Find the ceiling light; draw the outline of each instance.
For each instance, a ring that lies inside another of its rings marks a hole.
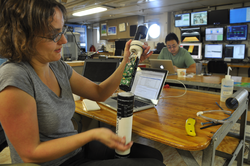
[[[95,7],[97,8],[94,8],[82,11],[74,13],[73,12],[73,16],[81,16],[88,15],[96,13],[102,12],[107,10],[107,8],[99,7]]]

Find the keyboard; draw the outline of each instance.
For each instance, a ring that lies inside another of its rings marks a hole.
[[[147,103],[145,103],[138,100],[135,100],[134,102],[134,106],[135,108],[145,106],[149,104]]]
[[[136,100],[135,98],[134,102],[134,106],[135,108],[145,106],[149,104],[144,102],[143,102],[139,100]],[[112,97],[112,99],[117,100],[117,97]]]

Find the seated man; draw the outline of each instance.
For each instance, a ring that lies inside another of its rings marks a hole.
[[[186,49],[179,47],[179,45],[180,43],[178,38],[175,33],[170,33],[166,36],[165,40],[166,44],[167,47],[163,48],[160,53],[158,57],[158,59],[167,59],[172,60],[174,67],[174,69],[177,73],[177,69],[184,68],[186,69],[186,73],[196,73],[196,64],[194,60],[192,58],[190,54]]]

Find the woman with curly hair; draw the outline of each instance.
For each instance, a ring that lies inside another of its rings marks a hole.
[[[0,66],[0,121],[5,132],[8,144],[10,148],[12,163],[37,163],[44,166],[57,166],[82,165],[87,166],[106,165],[110,166],[119,164],[120,166],[127,165],[151,165],[158,166],[163,165],[161,153],[157,150],[146,146],[130,142],[131,143],[125,144],[125,139],[118,136],[110,130],[106,128],[97,128],[89,130],[85,132],[79,133],[74,129],[71,119],[75,110],[75,105],[72,93],[76,94],[88,99],[98,101],[105,101],[116,89],[120,82],[124,68],[129,59],[129,48],[131,41],[126,42],[124,58],[117,70],[106,80],[99,85],[94,83],[82,76],[76,73],[71,67],[61,60],[61,51],[62,47],[67,41],[64,35],[67,30],[65,26],[66,10],[64,6],[55,0],[1,0],[0,3],[1,12],[0,17],[0,57],[9,60]],[[124,151],[131,148],[130,158],[122,159],[118,159],[114,158],[114,149]],[[146,54],[150,48],[145,46],[145,51],[142,57],[143,60],[153,53]]]

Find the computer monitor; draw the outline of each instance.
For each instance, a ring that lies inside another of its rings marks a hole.
[[[206,28],[205,31],[205,41],[223,41],[223,34],[224,28],[222,27],[218,27],[214,28]]]
[[[123,54],[126,43],[126,41],[115,41],[115,54],[113,55],[118,56],[122,56],[122,54]]]
[[[193,59],[202,59],[202,54],[201,56],[202,48],[202,43],[182,43],[181,42],[180,47],[186,49],[191,55]]]
[[[228,60],[233,61],[240,61],[244,60],[245,56],[245,44],[228,44],[226,45],[225,46],[225,50],[224,57],[228,62]]]
[[[229,10],[227,9],[223,9],[225,10],[214,10],[210,12],[208,12],[208,25],[214,25],[229,24]]]
[[[199,12],[192,12],[191,15],[191,26],[196,26],[207,25],[207,11],[201,11]]]
[[[120,41],[115,41],[115,48],[119,50],[124,50],[125,46],[127,41],[124,41],[120,40],[122,41],[118,40]]]
[[[175,27],[185,27],[190,26],[190,13],[185,13],[183,14],[176,14],[175,17]]]
[[[120,63],[120,59],[86,59],[84,63],[83,70],[83,71],[82,75],[92,81],[98,84],[105,80],[111,75],[113,74],[113,73],[119,65]]]
[[[201,32],[200,27],[194,27],[192,28],[182,28],[181,31],[181,42],[201,42]]]
[[[204,58],[207,59],[222,59],[223,45],[221,44],[205,44]]]
[[[230,9],[230,24],[243,23],[245,23],[250,22],[250,7],[246,7],[242,8]]]
[[[236,25],[234,26],[227,26],[227,40],[231,41],[238,40],[247,40],[247,37],[248,33],[247,35],[248,26],[246,25]]]

